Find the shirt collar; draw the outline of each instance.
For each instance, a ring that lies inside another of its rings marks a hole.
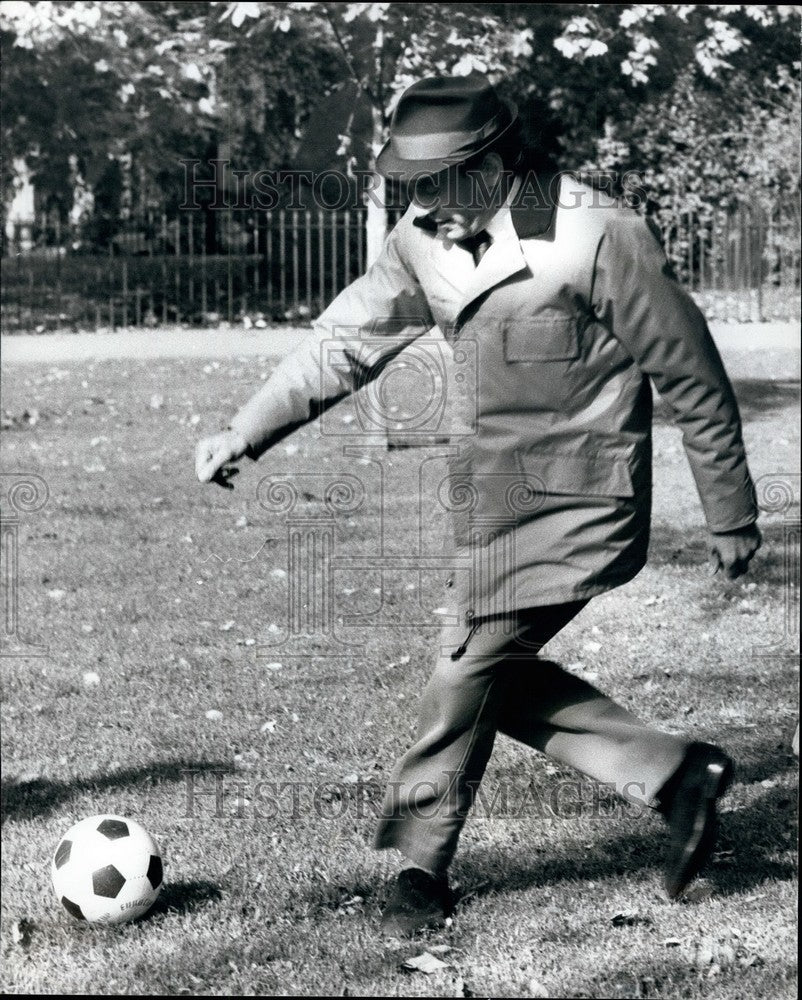
[[[548,239],[551,234],[559,193],[560,175],[537,175],[530,173],[524,177],[516,176],[505,203],[491,219],[485,227],[493,240],[511,232],[520,239],[541,238]],[[437,225],[426,213],[413,218],[413,225],[432,233],[437,231]]]

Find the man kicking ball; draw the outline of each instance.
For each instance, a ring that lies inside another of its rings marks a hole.
[[[476,433],[453,460],[452,482],[472,491],[473,509],[456,527],[456,552],[471,552],[476,571],[452,590],[457,623],[445,627],[430,681],[420,697],[418,734],[392,775],[375,838],[376,848],[397,848],[405,858],[382,917],[387,931],[404,934],[442,923],[451,908],[447,871],[498,731],[506,734],[663,813],[670,827],[664,886],[677,899],[710,857],[715,841],[717,800],[732,781],[732,762],[721,749],[653,729],[584,681],[537,654],[592,598],[632,579],[646,562],[651,510],[651,380],[675,414],[705,512],[712,565],[731,579],[742,574],[761,543],[755,502],[734,394],[701,312],[677,283],[646,220],[566,176],[534,176],[526,169],[517,110],[479,76],[424,79],[410,87],[399,100],[377,170],[412,186],[414,203],[389,235],[377,263],[336,298],[298,349],[284,359],[258,393],[234,416],[228,429],[197,444],[198,479],[221,481],[228,464],[245,455],[255,460],[287,434],[380,372],[374,344],[385,335],[389,358],[424,331],[438,325],[448,341],[470,340],[477,350]],[[338,336],[351,367],[321,368],[321,342]],[[538,503],[514,503],[517,487],[538,493]],[[370,365],[355,330],[370,337]]]

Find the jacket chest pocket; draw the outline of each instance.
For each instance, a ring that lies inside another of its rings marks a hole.
[[[561,313],[544,312],[537,315],[506,321],[503,328],[504,359],[509,363],[518,363],[556,361],[565,361],[578,358],[580,353],[577,321],[575,317]]]

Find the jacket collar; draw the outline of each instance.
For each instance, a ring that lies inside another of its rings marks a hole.
[[[524,176],[510,208],[514,226],[520,239],[538,238],[552,241],[554,237],[554,221],[560,188],[560,174],[545,174],[537,175],[530,172]]]
[[[510,208],[511,217],[518,240],[506,239],[491,245],[472,275],[458,305],[456,319],[457,323],[466,309],[479,298],[496,286],[522,271],[527,270],[528,266],[520,241],[530,239],[553,241],[555,229],[554,223],[560,187],[560,175],[537,175],[530,173],[523,176]],[[437,226],[428,216],[419,216],[412,221],[414,225],[432,235],[436,234]]]

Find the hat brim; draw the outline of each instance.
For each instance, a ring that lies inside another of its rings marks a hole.
[[[399,157],[392,148],[392,139],[388,139],[377,156],[375,167],[376,171],[385,178],[406,182],[433,175],[472,158],[492,146],[518,122],[518,108],[512,101],[504,100],[503,102],[510,112],[510,119],[508,123],[476,147],[460,151],[450,157],[420,160],[410,160]]]

